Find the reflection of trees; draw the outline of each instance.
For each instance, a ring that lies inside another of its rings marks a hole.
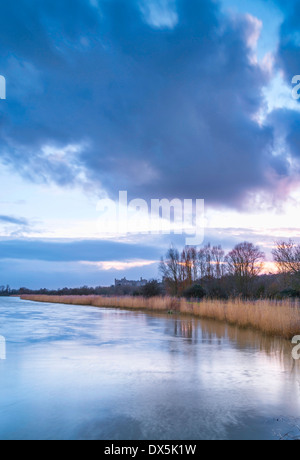
[[[195,319],[183,319],[176,317],[177,318],[171,317],[167,319],[165,326],[165,334],[173,337],[189,339],[188,340],[189,343],[199,343],[198,333],[199,335],[199,327],[195,327]]]
[[[147,313],[145,316],[149,318],[149,322],[155,318],[164,321],[164,332],[166,336],[188,339],[186,342],[194,345],[204,342],[214,342],[221,346],[226,344],[237,350],[248,350],[259,351],[269,358],[280,363],[284,370],[295,373],[300,377],[300,360],[296,361],[292,359],[292,350],[293,346],[290,341],[265,335],[259,331],[252,329],[245,329],[219,321],[207,319],[199,319],[194,317],[184,316],[167,316],[163,314]],[[192,348],[195,354],[201,353],[201,346]]]
[[[251,329],[244,329],[239,327],[226,324],[221,322],[209,320],[199,320],[203,339],[210,340],[214,340],[218,339],[221,343],[225,341],[229,341],[232,347],[241,350],[247,350],[251,349],[254,351],[258,350],[263,353],[268,357],[280,363],[284,370],[295,372],[300,377],[300,361],[293,360],[292,355],[292,344],[287,340],[275,337],[268,336],[258,331]]]
[[[174,323],[174,336],[177,337],[181,337],[189,339],[193,339],[197,340],[198,336],[197,331],[198,333],[198,329],[194,327],[194,321],[192,320],[175,320]]]

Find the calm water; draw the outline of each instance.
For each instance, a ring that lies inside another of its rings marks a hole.
[[[0,334],[6,338],[6,360],[0,359],[0,439],[129,439],[177,440],[200,439],[275,439],[289,431],[292,417],[300,417],[300,380],[299,363],[291,359],[292,346],[286,341],[267,339],[257,332],[239,330],[213,321],[199,321],[192,318],[179,318],[110,309],[33,303],[10,298],[0,298]]]

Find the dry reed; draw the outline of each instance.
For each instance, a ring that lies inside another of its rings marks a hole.
[[[283,301],[272,301],[268,300],[248,301],[237,299],[225,301],[213,300],[204,300],[200,302],[189,302],[183,299],[179,299],[170,297],[157,297],[148,299],[141,297],[132,297],[128,296],[120,297],[92,296],[60,296],[38,295],[22,295],[21,299],[30,301],[76,305],[84,305],[97,307],[116,308],[163,312],[177,312],[183,314],[189,314],[196,317],[214,319],[245,328],[254,328],[267,334],[284,338],[290,339],[296,335],[300,335],[300,304],[289,300]]]

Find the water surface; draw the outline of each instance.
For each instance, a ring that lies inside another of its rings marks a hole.
[[[27,302],[14,298],[0,298],[0,334],[6,338],[6,360],[0,359],[0,439],[79,439],[134,440],[141,439],[164,440],[223,439],[277,439],[292,430],[291,437],[297,434],[293,417],[300,416],[300,382],[299,361],[293,361],[291,355],[292,345],[287,341],[268,338],[257,332],[231,327],[217,322],[185,317],[177,317],[111,309]]]

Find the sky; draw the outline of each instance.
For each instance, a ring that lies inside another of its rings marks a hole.
[[[300,2],[296,0],[62,0],[16,0],[18,4],[1,1],[0,28],[0,74],[6,78],[6,99],[0,101],[0,285],[34,288],[57,288],[87,285],[112,285],[115,278],[158,278],[158,262],[172,244],[183,247],[187,236],[179,233],[163,234],[148,227],[146,211],[139,210],[145,227],[140,229],[130,212],[127,231],[124,218],[118,217],[118,232],[111,227],[99,204],[106,200],[117,203],[120,191],[127,191],[128,201],[139,199],[150,205],[151,200],[205,200],[204,243],[221,244],[226,251],[245,240],[258,244],[267,253],[267,270],[272,271],[271,251],[275,241],[282,239],[300,240],[299,216],[300,204],[300,104],[292,95],[292,77],[300,74]],[[156,230],[160,224],[158,220],[153,223]]]

